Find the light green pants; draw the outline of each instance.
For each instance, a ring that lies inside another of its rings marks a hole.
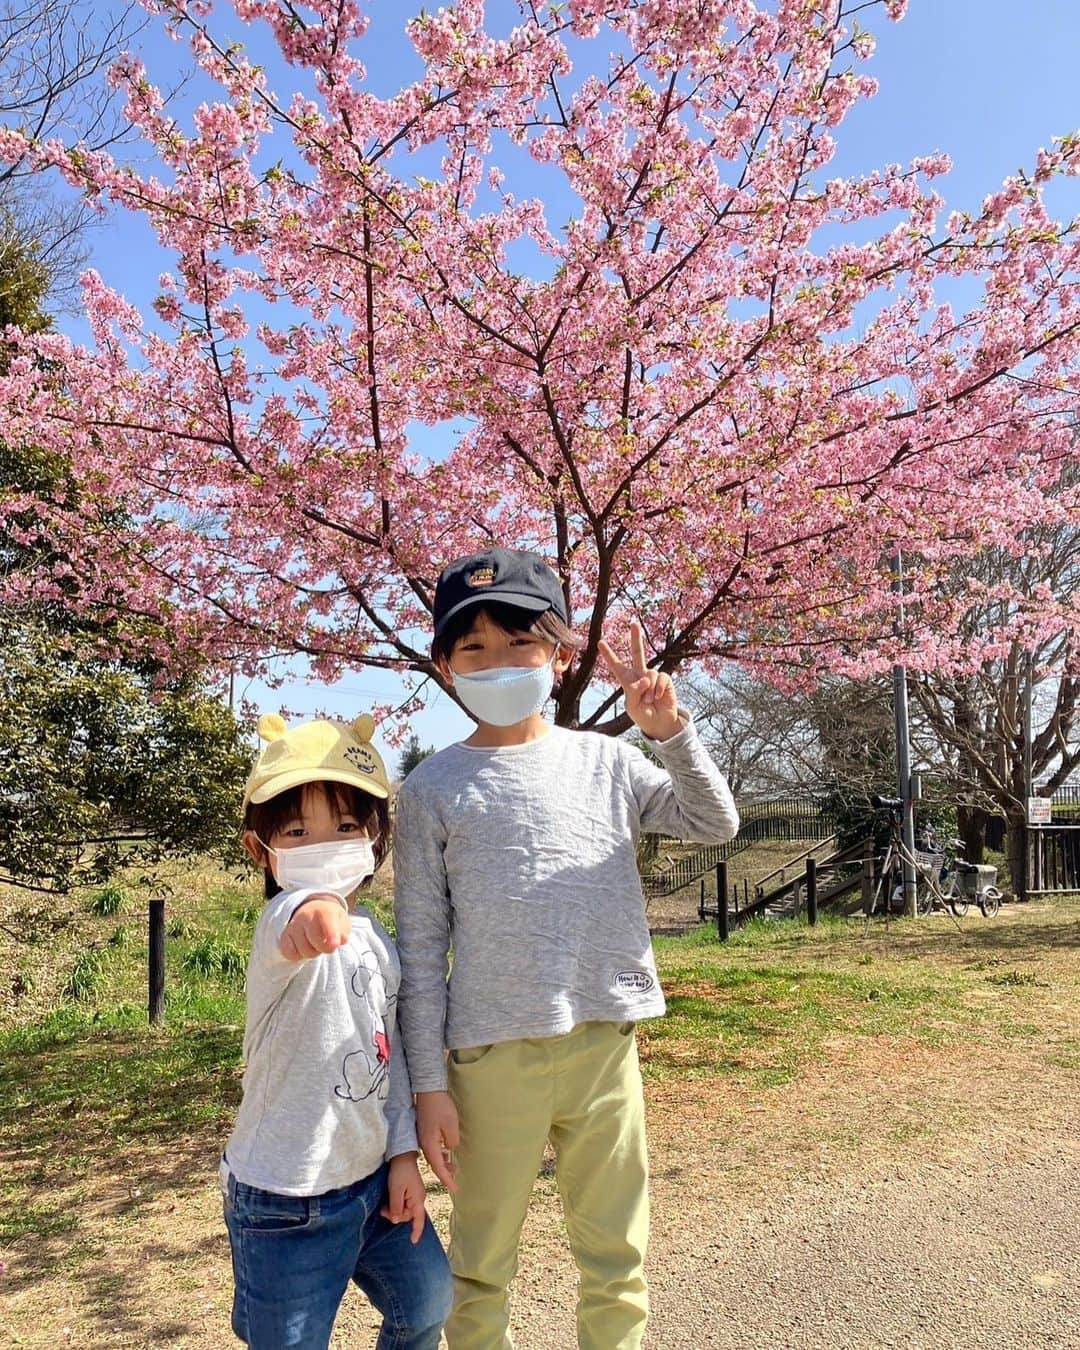
[[[641,1345],[647,1314],[647,1291],[643,1270],[649,1223],[643,1095],[633,1026],[590,1021],[559,1037],[518,1040],[451,1052],[449,1085],[459,1113],[462,1140],[456,1153],[458,1189],[454,1202],[449,1253],[455,1288],[454,1309],[445,1330],[450,1350],[506,1350],[513,1345],[508,1334],[508,1286],[516,1270],[519,1237],[547,1139],[552,1143],[569,1241],[580,1275],[577,1311],[578,1345],[584,1350],[636,1350]]]

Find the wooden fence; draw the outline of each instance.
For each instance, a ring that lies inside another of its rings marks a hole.
[[[1040,895],[1080,891],[1080,824],[1053,824],[1046,826],[1033,826],[1028,828],[1028,895]]]

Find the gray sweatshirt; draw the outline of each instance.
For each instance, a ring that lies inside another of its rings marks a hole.
[[[737,833],[738,816],[729,788],[688,722],[669,741],[649,743],[665,767],[659,768],[629,743],[597,734],[553,727],[543,739],[516,746],[478,749],[458,743],[424,760],[407,778],[397,799],[394,857],[397,932],[402,969],[401,1019],[414,1091],[446,1089],[445,1049],[561,1034],[588,1020],[627,1022],[665,1012],[649,936],[635,852],[640,832],[652,832],[704,842],[725,842]]]
[[[300,962],[289,962],[280,952],[280,938],[294,911],[312,891],[294,889],[268,901],[257,923],[248,967],[243,1096],[223,1164],[242,1183],[285,1195],[314,1196],[370,1176],[386,1159],[417,1148],[410,1082],[394,1022],[401,968],[388,933],[364,910],[352,910],[350,941],[335,952]]]

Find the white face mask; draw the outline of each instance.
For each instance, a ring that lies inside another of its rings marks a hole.
[[[479,720],[490,725],[504,727],[515,725],[541,709],[550,695],[554,679],[554,664],[557,654],[557,648],[550,661],[540,667],[498,667],[468,675],[454,672],[454,687],[464,706]]]
[[[264,846],[275,855],[278,885],[284,890],[311,889],[330,892],[346,899],[364,880],[373,875],[375,868],[374,848],[371,839],[345,839],[317,844],[275,849]]]

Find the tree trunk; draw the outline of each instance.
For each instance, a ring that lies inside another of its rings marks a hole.
[[[984,856],[988,821],[986,813],[980,808],[960,804],[957,808],[957,832],[964,845],[964,857],[971,863],[982,863]]]
[[[1025,867],[1026,823],[1023,814],[1009,812],[1006,839],[1006,854],[1009,871],[1010,888],[1018,900],[1025,895]]]

